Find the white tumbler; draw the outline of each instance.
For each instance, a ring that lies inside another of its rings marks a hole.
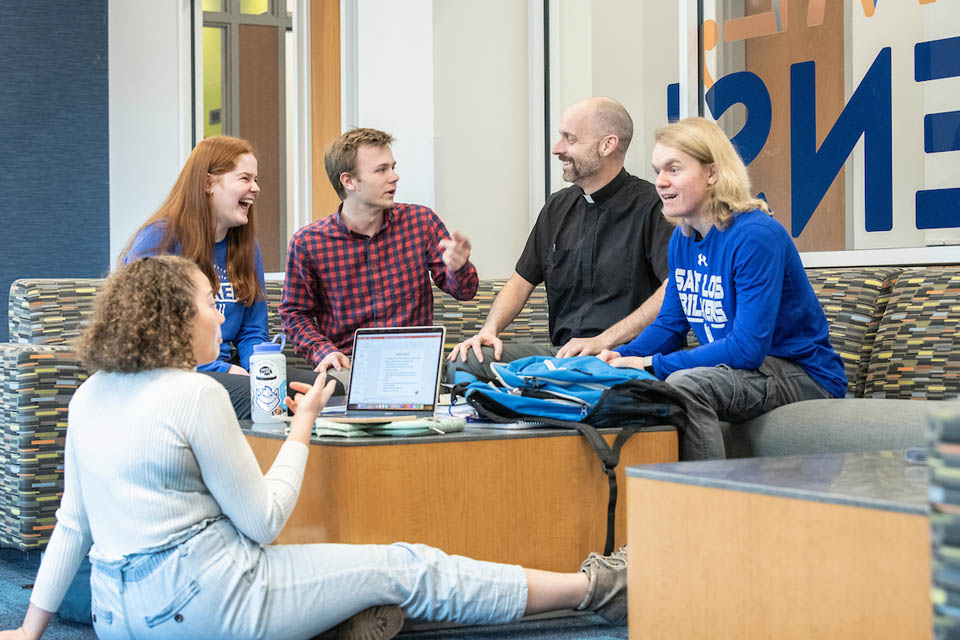
[[[287,390],[285,357],[282,351],[285,344],[285,337],[279,333],[272,342],[264,342],[254,346],[253,353],[250,359],[251,409],[253,422],[260,424],[275,424],[284,422],[284,418],[287,414],[286,399]],[[279,337],[281,343],[276,343]]]

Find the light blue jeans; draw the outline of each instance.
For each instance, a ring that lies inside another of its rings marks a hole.
[[[527,586],[523,568],[451,556],[429,546],[400,543],[389,545],[355,545],[329,544],[260,546],[239,533],[228,519],[217,520],[178,546],[158,553],[133,555],[115,564],[94,560],[91,581],[94,626],[98,638],[309,638],[368,607],[385,604],[399,604],[407,616],[426,620],[471,623],[503,623],[518,619],[526,608]]]

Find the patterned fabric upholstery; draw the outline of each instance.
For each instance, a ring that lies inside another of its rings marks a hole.
[[[68,347],[5,343],[0,346],[0,472],[0,545],[34,550],[45,546],[55,524],[55,514],[63,488],[63,450],[66,432],[68,404],[76,388],[87,378],[87,374],[80,366],[74,353]]]
[[[480,280],[477,295],[471,301],[460,301],[434,287],[434,324],[445,326],[447,331],[445,345],[447,351],[461,341],[475,334],[481,328],[495,296],[507,280]],[[548,322],[546,293],[542,286],[537,286],[519,315],[500,335],[503,340],[518,343],[550,344]],[[268,305],[269,331],[271,336],[280,332],[279,304],[282,291],[282,281],[266,281]],[[305,361],[294,353],[290,342],[284,350],[289,364],[296,362],[295,366],[308,367]]]
[[[448,352],[453,346],[477,333],[483,325],[494,298],[507,281],[502,279],[480,280],[477,295],[471,301],[459,301],[447,294],[434,289],[434,323],[445,327],[447,332],[445,348]],[[524,307],[515,319],[499,336],[503,341],[525,344],[550,344],[546,291],[541,284],[532,293]]]
[[[74,390],[87,377],[69,346],[91,314],[93,301],[102,279],[31,279],[15,281],[11,287],[9,311],[10,342],[0,346],[0,545],[25,549],[42,548],[48,541],[63,488],[63,453],[67,406]],[[849,391],[857,396],[896,398],[956,398],[960,392],[960,332],[956,329],[960,306],[960,267],[929,267],[925,268],[836,268],[807,271],[830,324],[830,340],[843,359],[850,384]],[[478,331],[505,280],[483,280],[473,301],[462,302],[435,290],[434,322],[447,327],[447,349]],[[501,334],[505,341],[549,344],[546,293],[538,286],[516,320]],[[266,286],[270,335],[280,332],[278,308],[283,282],[269,281]],[[288,343],[285,352],[291,365],[309,368]]]
[[[902,269],[895,267],[860,268],[812,268],[806,270],[810,282],[822,306],[830,328],[829,333],[830,342],[842,360],[848,381],[848,396],[862,397],[865,374],[877,328],[889,297],[892,284]],[[687,349],[700,345],[692,329],[687,336]]]
[[[880,321],[866,374],[864,396],[878,398],[933,399],[954,399],[960,396],[960,332],[957,327],[960,307],[960,267],[905,268],[893,286],[886,311]]]
[[[94,299],[103,279],[20,279],[12,283],[9,295],[9,341],[18,343],[31,344],[67,345],[79,335],[82,325],[92,313]]]
[[[891,288],[901,268],[874,267],[870,268],[828,268],[808,269],[807,274],[825,313],[829,326],[829,337],[832,345],[843,361],[848,381],[848,395],[862,397],[865,375],[878,325],[889,300]]]

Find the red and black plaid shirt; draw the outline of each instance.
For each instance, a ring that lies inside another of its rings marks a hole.
[[[296,351],[315,364],[332,351],[350,354],[354,329],[367,327],[418,326],[431,325],[433,320],[433,298],[428,272],[438,287],[460,300],[471,300],[479,287],[476,268],[468,261],[457,271],[451,271],[443,264],[438,242],[450,235],[437,215],[426,206],[397,204],[385,214],[383,227],[370,238],[347,229],[338,211],[297,231],[290,242],[280,311],[284,333],[293,341]]]

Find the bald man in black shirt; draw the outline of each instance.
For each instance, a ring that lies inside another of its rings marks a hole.
[[[622,105],[611,98],[593,97],[579,101],[565,111],[560,127],[560,139],[552,150],[563,163],[563,178],[574,184],[551,195],[543,207],[512,276],[497,295],[480,333],[455,346],[447,358],[467,363],[460,367],[486,378],[490,373],[483,364],[492,360],[510,361],[531,355],[561,356],[593,355],[631,340],[657,316],[663,296],[663,282],[667,274],[667,244],[673,229],[661,213],[659,196],[651,183],[627,173],[622,164],[633,133],[632,119]],[[497,335],[516,317],[537,285],[544,281],[548,300],[551,345],[504,345]]]

